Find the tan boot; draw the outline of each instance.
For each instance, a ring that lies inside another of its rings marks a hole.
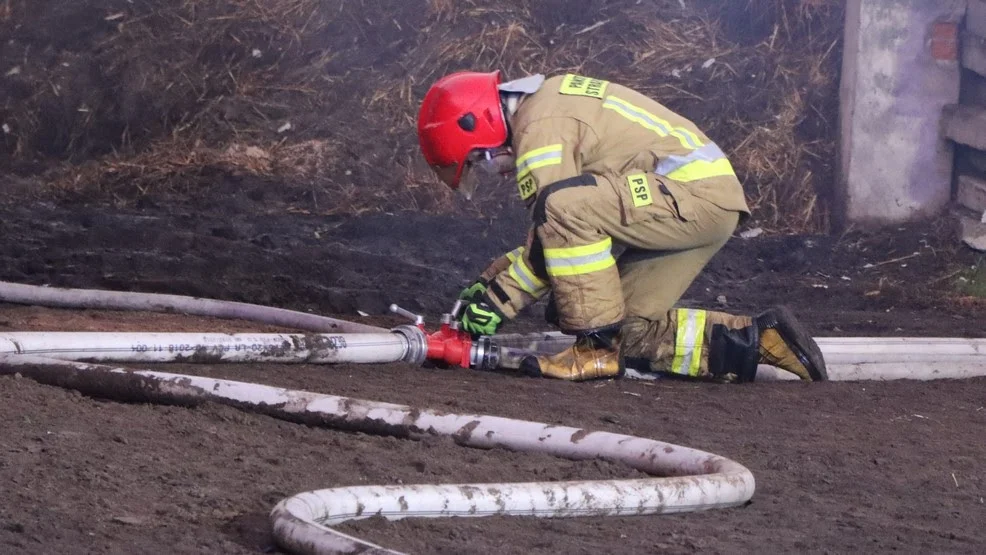
[[[791,311],[785,307],[774,307],[755,317],[756,325],[760,332],[759,349],[759,362],[777,367],[794,374],[806,381],[824,381],[828,380],[824,358],[819,347],[806,330],[797,320]]]
[[[767,364],[792,373],[806,381],[824,381],[828,379],[823,355],[814,340],[786,307],[774,307],[760,314],[747,326],[732,328],[725,324],[712,325],[709,349],[709,372],[714,379],[731,382],[750,382],[755,380],[758,364]]]
[[[574,346],[558,354],[549,356],[526,357],[521,364],[521,370],[532,376],[553,378],[571,381],[583,381],[604,378],[622,377],[625,372],[624,362],[620,352],[620,335],[609,331],[577,336]]]

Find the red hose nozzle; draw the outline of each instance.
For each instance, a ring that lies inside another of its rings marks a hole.
[[[440,330],[428,336],[427,360],[438,361],[468,369],[471,365],[472,338],[468,333],[454,329],[447,323],[443,323]]]

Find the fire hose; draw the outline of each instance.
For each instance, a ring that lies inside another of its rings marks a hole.
[[[364,364],[402,362],[419,365],[427,361],[454,368],[490,371],[510,371],[518,369],[523,358],[537,353],[548,354],[559,352],[572,344],[572,337],[551,333],[520,334],[473,338],[445,321],[437,332],[428,334],[422,324],[401,326],[379,333],[328,334],[190,333],[45,332],[0,332],[0,353],[34,355],[66,360],[119,363],[232,363],[255,362],[284,364],[301,363],[321,364],[354,363]],[[830,380],[838,381],[912,379],[920,380],[973,378],[986,375],[986,340],[942,338],[817,338],[827,362]],[[797,377],[768,366],[760,366],[756,381],[793,380]],[[660,379],[660,375],[642,369],[628,368],[627,378],[649,380]]]
[[[233,381],[149,371],[135,371],[85,362],[187,362],[366,363],[403,362],[419,364],[429,361],[453,367],[481,370],[516,369],[524,355],[557,352],[571,345],[571,337],[548,333],[474,338],[459,329],[454,317],[459,305],[443,316],[439,330],[429,334],[422,317],[394,306],[391,310],[413,320],[413,325],[399,326],[389,331],[371,327],[371,333],[228,334],[0,332],[0,374],[20,373],[42,383],[71,388],[96,396],[132,401],[195,404],[207,401],[219,402],[289,420],[320,423],[337,428],[417,438],[430,434],[448,435],[464,446],[538,452],[576,460],[599,458],[619,462],[656,477],[646,479],[551,483],[379,486],[328,489],[298,494],[279,503],[271,513],[275,537],[284,548],[303,553],[393,552],[332,530],[330,526],[351,520],[376,516],[388,518],[508,515],[551,517],[661,514],[738,506],[751,499],[755,488],[752,473],[734,461],[697,450],[643,438],[480,415],[460,415]],[[831,380],[968,378],[986,374],[986,341],[958,339],[872,338],[819,338],[819,343],[828,361]],[[762,367],[757,379],[780,378],[767,367]],[[655,380],[655,375],[636,370],[627,376]]]
[[[0,302],[52,307],[118,310],[136,310],[150,312],[167,312],[244,320],[316,332],[335,332],[368,333],[387,331],[382,328],[301,312],[252,304],[165,294],[109,291],[38,286],[0,281]]]
[[[41,383],[74,389],[93,396],[129,401],[192,405],[211,400],[289,420],[322,423],[336,428],[413,438],[436,434],[449,436],[464,446],[487,449],[500,448],[543,453],[575,460],[607,459],[655,476],[647,479],[521,483],[352,487],[305,492],[281,501],[271,512],[274,535],[281,546],[298,553],[395,553],[329,528],[350,520],[380,516],[388,519],[520,515],[547,517],[646,515],[731,507],[745,504],[755,492],[753,473],[738,463],[710,453],[648,439],[483,415],[460,415],[241,382],[150,371],[137,371],[78,361],[131,362],[242,362],[371,363],[403,361],[418,364],[428,360],[453,366],[488,370],[498,368],[500,350],[492,338],[474,339],[460,330],[447,313],[438,332],[427,334],[422,317],[414,315],[415,325],[400,326],[384,333],[315,334],[222,334],[14,332],[0,333],[0,374],[20,373]],[[395,306],[394,312],[410,315]]]
[[[91,395],[127,401],[196,405],[210,400],[288,420],[327,425],[334,428],[415,439],[431,435],[451,436],[460,445],[484,449],[501,448],[552,455],[573,460],[603,459],[621,463],[656,477],[623,480],[475,484],[344,487],[301,493],[277,503],[271,514],[275,538],[282,547],[298,553],[396,553],[329,528],[342,522],[379,516],[389,519],[520,515],[546,517],[649,515],[733,507],[746,503],[755,492],[753,473],[734,461],[694,449],[643,438],[483,415],[461,415],[234,381],[150,371],[139,371],[24,355],[0,354],[0,374],[19,373],[42,383],[75,389]]]

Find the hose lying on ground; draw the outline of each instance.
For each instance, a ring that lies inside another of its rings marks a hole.
[[[386,329],[307,313],[232,301],[224,301],[166,294],[107,291],[36,286],[0,281],[0,302],[66,308],[78,308],[179,313],[229,319],[236,319],[315,332],[375,333],[388,331]]]
[[[966,379],[986,376],[986,339],[976,338],[869,337],[820,337],[815,339],[824,356],[830,381],[881,381],[905,379],[915,380]],[[553,354],[560,352],[573,344],[573,337],[554,332],[522,334],[502,334],[493,337],[493,341],[500,347],[499,360],[502,367],[517,369],[524,357],[532,353]],[[755,381],[798,380],[797,376],[771,366],[760,365]],[[627,378],[654,380],[660,378],[662,374],[652,373],[646,368],[629,368]]]
[[[393,330],[376,333],[301,334],[223,333],[97,332],[0,332],[0,352],[43,356],[65,360],[112,363],[188,362],[195,363],[261,362],[326,364],[355,363],[365,364],[399,362],[423,364],[430,348],[425,332],[414,326],[400,326]],[[986,376],[986,340],[951,338],[819,338],[818,342],[827,362],[829,377],[832,381],[965,379]],[[530,334],[526,336],[497,336],[493,338],[495,356],[488,357],[493,367],[481,366],[487,370],[517,370],[524,358],[533,354],[554,352],[571,344],[571,338]],[[757,375],[757,381],[796,380],[797,376],[762,364]],[[659,380],[662,375],[631,367],[627,373],[627,378]]]
[[[213,364],[247,362],[334,364],[344,363],[373,364],[397,362],[420,364],[424,361],[424,335],[418,328],[403,325],[391,332],[350,334],[273,334],[251,333],[236,334],[206,333],[102,332],[0,332],[0,353],[43,356],[63,360],[109,363],[159,363],[172,362]]]
[[[830,380],[959,379],[986,375],[986,340],[951,338],[816,338],[828,364]],[[387,329],[307,313],[243,303],[162,294],[119,292],[82,289],[66,289],[0,282],[0,302],[68,308],[81,308],[175,312],[221,318],[232,318],[322,333],[389,333]],[[555,332],[528,334],[501,334],[492,338],[501,348],[501,363],[507,368],[518,366],[521,359],[532,351],[550,354],[561,351],[571,345],[574,338]],[[796,376],[762,365],[757,377],[758,381],[796,379]],[[657,376],[644,372],[633,372],[632,377],[651,379]]]
[[[390,519],[518,515],[551,517],[648,515],[734,507],[746,503],[755,491],[755,479],[750,471],[732,460],[697,450],[644,438],[482,415],[461,415],[234,381],[148,371],[138,371],[24,355],[0,354],[0,374],[20,373],[39,382],[74,389],[90,395],[125,401],[191,405],[214,401],[288,420],[329,427],[415,439],[428,435],[450,436],[461,445],[485,449],[504,448],[517,451],[543,453],[574,460],[603,459],[618,462],[656,477],[643,479],[521,483],[344,487],[301,493],[280,502],[271,513],[274,537],[282,547],[297,553],[395,553],[328,527],[347,521],[378,516]]]

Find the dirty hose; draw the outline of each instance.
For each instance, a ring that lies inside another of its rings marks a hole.
[[[412,326],[401,326],[392,332],[345,334],[264,334],[88,332],[0,332],[0,353],[36,355],[65,360],[81,360],[95,362],[187,362],[210,363],[261,362],[288,363],[379,363],[404,362],[420,364],[425,360],[425,340],[423,332]]]
[[[302,493],[281,501],[271,513],[274,536],[283,548],[299,553],[395,553],[329,528],[346,521],[381,516],[388,519],[516,515],[550,517],[648,515],[732,507],[744,504],[754,495],[755,481],[750,471],[737,462],[709,453],[644,438],[482,415],[447,414],[398,405],[279,388],[257,384],[148,371],[137,371],[23,355],[0,354],[0,374],[19,373],[42,383],[75,389],[91,395],[118,400],[193,405],[212,400],[284,419],[376,434],[385,433],[401,437],[418,438],[430,435],[451,436],[459,444],[483,449],[504,448],[518,451],[544,453],[575,460],[603,459],[622,463],[656,477],[622,480],[442,485],[374,486],[328,489]]]
[[[165,294],[121,292],[36,286],[0,281],[0,302],[64,308],[78,308],[180,313],[191,315],[243,320],[315,332],[373,333],[386,331],[385,329],[301,312],[230,301],[223,301]]]
[[[863,337],[846,338],[823,337],[816,340],[825,357],[829,379],[833,381],[862,381],[964,379],[986,376],[986,339],[945,338]],[[542,333],[497,335],[493,339],[500,346],[499,361],[504,368],[518,368],[524,357],[532,353],[553,354],[572,346],[573,338],[554,332]],[[797,380],[797,376],[770,366],[760,365],[756,381]],[[659,379],[660,374],[651,373],[646,368],[633,368],[626,374],[629,378],[650,380]]]

